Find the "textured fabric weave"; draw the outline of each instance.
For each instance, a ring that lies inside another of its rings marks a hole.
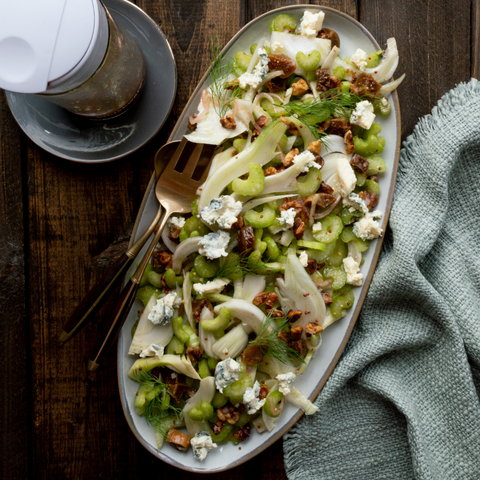
[[[359,318],[340,361],[316,401],[319,411],[313,416],[303,418],[284,438],[285,466],[289,479],[375,480],[379,479],[480,480],[480,105],[480,83],[472,79],[468,84],[461,84],[442,98],[431,114],[421,120],[403,146],[390,221],[379,262]]]

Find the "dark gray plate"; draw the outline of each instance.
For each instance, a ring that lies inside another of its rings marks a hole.
[[[92,121],[75,115],[35,95],[6,92],[7,101],[14,117],[27,136],[40,147],[57,156],[68,160],[86,163],[97,163],[111,161],[125,156],[137,150],[151,139],[161,128],[171,110],[175,96],[177,80],[175,60],[168,41],[158,26],[143,10],[126,0],[103,0],[115,21],[128,31],[141,47],[146,63],[146,82],[144,90],[138,102],[122,115],[109,121]]]

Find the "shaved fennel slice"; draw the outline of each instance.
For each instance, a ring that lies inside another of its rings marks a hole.
[[[275,425],[278,417],[272,417],[266,414],[264,409],[262,409],[262,419],[265,426],[269,432],[271,432],[275,429]]]
[[[285,396],[286,401],[302,409],[307,415],[311,415],[317,412],[318,407],[311,402],[304,394],[294,387],[290,387],[290,393]]]
[[[338,67],[343,67],[345,71],[344,81],[345,80],[352,81],[353,79],[353,74],[356,74],[361,72],[354,66],[346,62],[338,56],[333,60],[331,71],[335,70]]]
[[[338,55],[340,51],[340,47],[334,46],[329,53],[325,59],[323,63],[321,68],[323,69],[327,68],[331,70],[332,70],[332,66],[333,62]]]
[[[252,163],[263,165],[267,163],[272,159],[278,144],[287,127],[281,121],[276,121],[266,128],[263,131],[255,141],[243,150],[239,154],[232,158],[216,171],[212,175],[205,183],[198,204],[199,211],[208,205],[213,198],[218,198],[225,187],[235,179],[248,172],[249,165]]]
[[[231,147],[215,155],[212,159],[207,179],[208,178],[209,178],[215,170],[219,168],[229,160],[233,156],[233,152],[237,152],[236,151],[235,147]]]
[[[229,357],[236,357],[244,350],[248,343],[248,335],[245,331],[242,324],[239,324],[218,340],[215,343],[212,348],[213,352],[221,359],[223,360]],[[220,306],[226,305],[225,303]]]
[[[244,300],[238,299],[232,299],[231,301],[220,304],[222,305],[217,305],[214,309],[217,314],[221,307],[226,307],[230,312],[231,317],[235,317],[252,328],[255,332],[258,335],[266,318],[265,314],[256,306]]]
[[[264,292],[266,281],[265,277],[262,276],[246,275],[243,285],[243,292],[242,299],[249,303],[252,303],[254,298],[260,293]]]
[[[176,372],[184,374],[189,377],[200,381],[201,378],[193,366],[190,360],[186,356],[182,355],[165,354],[161,358],[155,357],[140,358],[133,364],[128,373],[129,378],[136,381],[139,374],[138,371],[148,372],[154,368],[161,367],[167,367]]]
[[[394,91],[401,83],[404,79],[406,75],[405,72],[401,77],[396,80],[395,80],[390,83],[383,85],[379,91],[379,96],[384,96]]]
[[[234,291],[233,298],[238,299],[242,299],[243,295],[243,278],[238,278],[240,279],[235,279],[233,283],[234,289]]]
[[[399,60],[399,56],[398,52],[395,38],[389,38],[387,41],[387,48],[384,53],[381,63],[376,67],[365,70],[365,73],[370,73],[377,82],[381,83],[385,81],[390,79],[393,75],[398,65]]]
[[[204,351],[208,356],[218,360],[219,358],[213,350],[213,344],[217,341],[214,336],[214,332],[205,332],[201,324],[201,320],[210,320],[214,318],[212,312],[205,306],[200,313],[200,322],[198,323],[199,333],[199,337],[200,345]]]
[[[257,62],[260,51],[263,47],[265,43],[266,38],[263,38],[258,41],[250,62],[247,68],[246,73],[247,73],[251,74]]]
[[[195,395],[188,400],[183,410],[184,421],[189,435],[193,438],[197,433],[210,430],[206,420],[198,421],[192,420],[189,413],[192,408],[201,408],[201,404],[204,402],[211,404],[212,401],[215,394],[215,383],[213,375],[201,380],[199,388]]]
[[[250,122],[250,117],[252,113],[252,109],[253,107],[252,103],[243,99],[236,98],[235,102],[237,110],[234,118],[239,120],[243,123],[248,126]]]
[[[283,311],[287,312],[290,310],[296,310],[295,306],[295,302],[288,297],[283,295],[281,290],[277,287],[276,286],[275,291],[278,297],[278,301],[279,301]]]
[[[192,328],[195,329],[195,321],[193,316],[192,301],[191,293],[192,291],[192,283],[190,279],[189,273],[184,270],[183,272],[184,280],[182,288],[183,290],[183,295],[185,312],[189,323]]]
[[[344,137],[337,135],[327,135],[322,138],[322,148],[319,154],[323,156],[333,153],[341,153],[346,155],[346,153]]]
[[[262,433],[268,430],[267,429],[267,428],[263,419],[261,416],[259,416],[252,422],[255,428],[258,433]]]
[[[321,56],[321,60],[320,63],[322,63],[331,49],[331,41],[326,39],[312,38],[301,35],[293,35],[289,33],[279,32],[272,32],[270,42],[272,43],[277,42],[281,45],[275,51],[276,54],[284,54],[295,60],[297,53],[302,52],[308,56],[315,50],[319,52]],[[306,71],[297,65],[295,74],[300,75],[306,74]]]
[[[173,255],[172,260],[172,268],[176,274],[179,274],[183,263],[186,259],[191,253],[198,252],[198,244],[203,237],[194,237],[188,238],[179,244],[176,250]]]
[[[178,245],[173,242],[168,236],[169,234],[169,230],[167,225],[163,230],[161,236],[162,240],[166,246],[170,251],[170,252],[174,253]]]
[[[277,375],[289,373],[295,373],[296,367],[288,360],[284,363],[277,359],[273,357],[267,355],[263,357],[262,361],[258,363],[257,367],[258,371],[268,374],[274,379]]]
[[[349,162],[352,156],[353,155],[347,155],[340,153],[330,153],[324,157],[324,166],[322,169],[322,180],[327,184],[333,188],[335,192],[338,192],[338,183],[337,166],[338,162],[347,160]]]
[[[145,307],[138,324],[128,352],[131,355],[139,354],[153,344],[163,348],[167,346],[173,336],[173,331],[171,323],[154,325],[148,318],[148,316],[156,304],[157,302],[157,297],[153,294]]]
[[[360,265],[362,260],[362,254],[359,250],[356,242],[351,240],[348,244],[348,256],[352,257],[358,265]]]
[[[297,118],[293,116],[289,116],[291,117],[286,117],[289,122],[294,124],[297,128],[299,131],[304,143],[304,147],[305,149],[309,146],[311,142],[313,142],[317,140],[308,127]]]

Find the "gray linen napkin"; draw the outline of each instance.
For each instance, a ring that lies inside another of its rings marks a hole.
[[[480,106],[480,83],[473,79],[467,84],[460,84],[441,99],[430,115],[422,118],[402,149],[393,206],[381,256],[360,316],[340,361],[316,401],[319,411],[313,416],[303,418],[284,438],[285,467],[290,480],[307,479],[364,480],[392,479],[480,480]]]

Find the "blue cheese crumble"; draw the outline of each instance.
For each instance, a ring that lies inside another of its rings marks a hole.
[[[311,37],[316,37],[318,33],[322,27],[325,15],[322,11],[316,14],[306,10],[302,18],[298,31],[299,34],[304,36]]]
[[[161,324],[164,325],[170,322],[174,316],[175,310],[177,308],[182,304],[182,298],[178,296],[176,292],[172,292],[157,301],[157,303],[149,314],[148,319],[155,325]]]
[[[164,348],[159,346],[155,344],[151,344],[150,346],[143,350],[142,351],[139,355],[142,358],[156,356],[160,359],[162,357],[164,352]]]
[[[269,70],[268,66],[269,60],[268,55],[265,49],[261,48],[258,54],[259,60],[254,69],[253,73],[245,73],[241,75],[238,79],[240,88],[245,89],[250,85],[253,89],[257,89],[265,78]]]
[[[356,103],[355,109],[351,115],[350,119],[350,123],[357,125],[363,128],[368,130],[372,125],[375,118],[374,109],[372,103],[367,100]]]
[[[308,265],[308,256],[306,252],[304,251],[303,250],[299,257],[299,260],[302,265],[302,266],[306,268]]]
[[[239,375],[241,368],[240,364],[231,358],[228,358],[223,361],[219,362],[216,366],[215,373],[215,382],[217,390],[221,393],[223,393],[223,389],[232,383],[238,380]]]
[[[351,193],[348,197],[343,199],[343,204],[345,207],[349,207],[349,211],[353,213],[356,210],[361,211],[365,216],[368,212],[368,207],[365,201],[359,195],[355,193]]]
[[[179,217],[173,216],[169,218],[167,222],[167,226],[175,226],[181,228],[183,228],[185,224],[186,221],[184,217]]]
[[[201,461],[205,459],[209,451],[217,447],[217,443],[213,443],[210,433],[206,431],[201,431],[203,432],[196,433],[194,437],[191,439],[190,443],[192,447],[195,458]]]
[[[202,237],[198,244],[199,248],[199,254],[206,257],[211,260],[225,256],[229,255],[226,249],[230,240],[230,236],[227,232],[223,231],[217,231],[219,232],[214,232]]]
[[[355,235],[365,241],[368,240],[372,240],[382,235],[383,231],[379,224],[376,220],[382,217],[381,211],[376,211],[366,214],[365,216],[355,223],[352,230]]]
[[[349,256],[343,259],[343,263],[344,269],[347,274],[347,283],[356,286],[361,286],[363,283],[363,274],[359,273],[360,271],[360,267],[353,257]]]
[[[296,212],[294,208],[290,208],[290,209],[283,211],[281,211],[281,215],[278,219],[280,226],[283,227],[283,230],[287,230],[289,228],[293,227],[296,214]]]
[[[275,377],[279,382],[279,391],[285,395],[287,395],[291,392],[290,388],[294,381],[296,377],[295,373],[289,372],[285,374],[280,374]]]
[[[200,216],[203,221],[209,225],[212,225],[216,222],[220,228],[228,230],[237,221],[237,217],[240,213],[242,209],[242,202],[236,200],[230,195],[224,195],[219,198],[212,199],[209,205],[203,208],[199,216]]]
[[[293,163],[294,165],[299,163],[300,162],[306,162],[303,166],[301,170],[302,174],[308,172],[310,168],[318,168],[319,166],[315,161],[315,155],[311,152],[307,150],[305,150],[305,151],[297,155],[293,158]]]
[[[357,67],[360,71],[365,71],[365,70],[367,66],[367,53],[361,49],[359,47],[352,56],[351,55],[350,61],[353,65]]]
[[[226,278],[218,278],[214,280],[206,282],[205,284],[197,283],[193,284],[193,288],[196,293],[199,294],[218,293],[222,291],[226,285],[230,284],[230,279]]]
[[[245,406],[249,415],[253,414],[262,408],[266,401],[266,398],[261,400],[258,398],[260,393],[260,385],[257,380],[252,388],[248,387],[245,392],[243,396],[243,403]]]

